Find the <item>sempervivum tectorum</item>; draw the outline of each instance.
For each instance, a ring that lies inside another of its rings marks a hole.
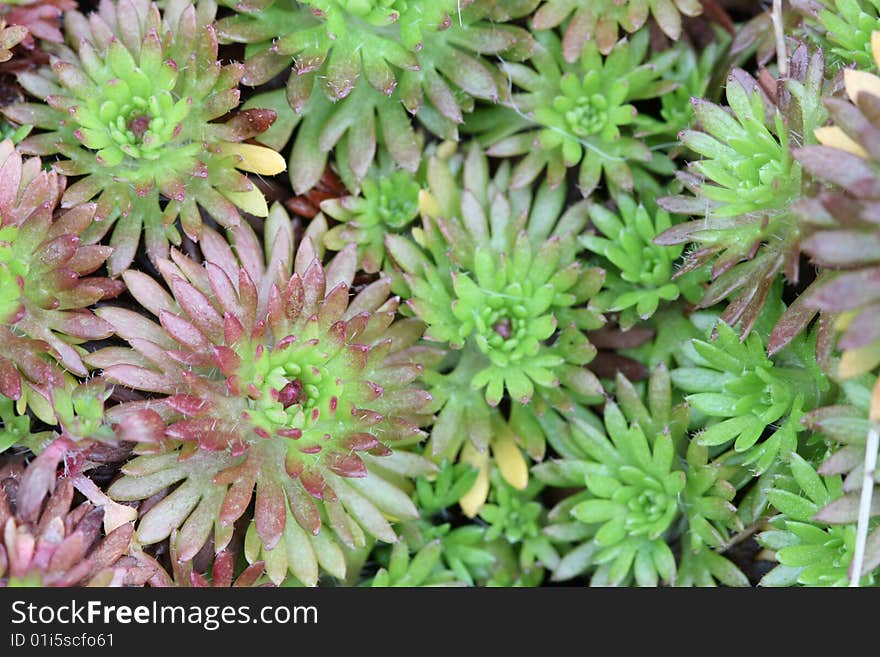
[[[511,177],[511,189],[526,188],[545,171],[547,180],[553,188],[562,184],[570,168],[578,167],[578,188],[586,198],[604,181],[615,189],[630,192],[635,188],[659,192],[659,186],[652,176],[673,174],[674,166],[668,156],[650,148],[645,139],[648,135],[664,133],[670,128],[640,113],[633,103],[662,96],[679,86],[667,74],[678,55],[673,49],[653,56],[649,55],[649,34],[643,31],[620,43],[604,58],[595,43],[590,42],[576,62],[565,61],[560,40],[552,31],[536,35],[540,48],[531,59],[531,66],[513,63],[503,65],[513,88],[507,104],[477,110],[467,126],[494,157],[519,157]]]
[[[489,448],[505,479],[517,489],[527,485],[527,466],[520,445],[535,459],[543,459],[546,438],[539,421],[554,415],[553,408],[567,413],[575,406],[602,400],[602,385],[585,367],[597,353],[585,333],[603,326],[604,319],[590,304],[605,278],[603,269],[583,266],[577,259],[579,247],[576,237],[589,220],[585,201],[564,210],[566,189],[545,184],[536,190],[509,190],[512,169],[506,161],[490,176],[487,156],[475,143],[465,157],[449,156],[447,149],[428,163],[429,189],[421,194],[422,227],[411,230],[413,239],[388,233],[385,246],[411,292],[408,306],[428,327],[424,337],[448,352],[442,370],[425,373],[438,414],[429,448],[435,458],[466,459],[481,469],[479,479],[461,505],[473,517],[485,500],[489,486]],[[509,406],[509,422],[503,418],[498,405]]]
[[[513,0],[303,0],[219,0],[237,13],[218,21],[218,33],[227,41],[248,43],[244,84],[261,85],[290,70],[286,88],[260,94],[253,102],[277,111],[279,119],[274,129],[259,140],[280,150],[296,129],[290,160],[290,178],[295,192],[302,194],[318,182],[330,151],[335,149],[337,170],[359,181],[366,173],[379,147],[385,149],[402,168],[415,172],[421,157],[421,145],[408,114],[412,114],[431,132],[445,139],[456,139],[457,130],[478,99],[494,101],[506,94],[507,78],[499,69],[497,60],[522,61],[535,47],[528,31],[507,21],[528,14],[530,2]]]
[[[193,557],[213,532],[217,552],[229,543],[235,522],[246,512],[256,486],[255,522],[249,528],[244,549],[250,560],[264,559],[269,577],[279,583],[289,570],[303,583],[315,584],[319,566],[339,577],[346,570],[340,543],[352,547],[366,544],[366,534],[390,542],[396,538],[386,516],[400,519],[418,515],[408,496],[398,488],[401,477],[432,471],[432,465],[398,448],[421,440],[428,394],[411,385],[422,371],[416,360],[422,324],[414,320],[395,321],[398,298],[389,298],[390,282],[382,278],[349,298],[356,265],[356,247],[345,248],[324,267],[320,262],[323,221],[314,221],[306,238],[295,251],[290,220],[279,206],[274,207],[265,227],[265,255],[251,229],[243,225],[233,231],[233,247],[215,232],[205,229],[202,240],[205,269],[173,249],[171,260],[161,260],[158,265],[172,294],[151,278],[132,270],[124,275],[130,293],[158,318],[158,324],[121,308],[103,308],[98,311],[134,349],[109,348],[92,354],[90,362],[103,368],[108,381],[167,396],[111,410],[127,440],[146,437],[141,456],[122,468],[127,475],[112,486],[109,494],[119,500],[145,499],[179,482],[179,486],[144,515],[139,526],[139,540],[146,545],[164,539],[179,527],[176,549],[182,561]],[[154,441],[151,427],[167,422],[163,440]]]
[[[81,237],[92,221],[96,207],[91,204],[80,205],[56,217],[52,215],[65,188],[65,178],[56,173],[42,170],[39,158],[23,159],[9,140],[0,143],[0,393],[25,405],[32,404],[40,417],[51,423],[54,416],[48,408],[46,386],[59,384],[63,377],[62,369],[80,376],[88,374],[78,343],[109,337],[113,328],[87,309],[98,301],[118,294],[123,288],[122,283],[102,277],[88,276],[102,265],[112,250],[108,247],[83,243]]]
[[[821,51],[810,52],[804,44],[797,44],[790,56],[789,74],[776,80],[762,76],[762,83],[741,69],[734,69],[728,78],[726,90],[728,109],[703,99],[693,99],[695,127],[680,133],[681,143],[702,157],[687,164],[688,171],[677,174],[688,193],[657,199],[660,206],[672,213],[692,216],[692,220],[675,224],[653,239],[655,244],[666,246],[692,243],[679,272],[683,273],[709,265],[712,279],[697,307],[710,307],[726,299],[730,300],[720,319],[733,326],[738,324],[742,339],[752,330],[780,272],[791,283],[799,279],[801,226],[792,213],[792,205],[802,196],[810,181],[792,155],[792,148],[814,142],[813,130],[824,121],[825,61]],[[771,352],[776,352],[792,340],[796,331],[780,339],[770,339]]]
[[[239,220],[239,209],[264,217],[268,212],[263,194],[237,169],[271,175],[284,170],[283,158],[265,147],[241,143],[266,129],[275,119],[274,112],[256,109],[243,112],[224,122],[214,122],[239,106],[238,82],[244,70],[240,64],[221,64],[217,59],[218,46],[210,15],[198,11],[184,0],[171,0],[162,14],[156,5],[140,0],[122,3],[102,2],[98,11],[87,18],[74,10],[65,16],[65,32],[77,51],[60,47],[50,70],[20,73],[19,82],[27,91],[47,104],[17,103],[3,109],[10,120],[35,126],[42,131],[21,142],[23,151],[39,155],[61,154],[65,159],[54,166],[65,173],[84,177],[66,191],[62,202],[66,207],[97,198],[98,211],[92,237],[99,238],[115,223],[110,243],[115,249],[108,266],[117,275],[131,263],[144,226],[148,252],[154,259],[166,255],[168,241],[179,243],[180,236],[173,224],[178,217],[185,233],[197,239],[201,224],[200,206],[222,225],[235,225]]]
[[[21,468],[13,463],[0,471],[0,586],[138,586],[155,580],[162,573],[155,562],[132,545],[133,522],[123,522],[111,527],[106,521],[104,509],[87,501],[71,509],[75,484],[69,477],[58,481],[52,494],[45,503],[26,512],[22,510],[20,501],[28,496],[34,480],[21,479]],[[108,532],[103,535],[102,525]]]

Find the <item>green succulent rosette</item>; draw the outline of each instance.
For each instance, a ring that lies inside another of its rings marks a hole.
[[[592,585],[623,585],[633,582],[642,586],[655,586],[660,582],[676,584],[677,560],[669,545],[679,536],[688,538],[681,560],[722,548],[731,532],[742,528],[732,502],[737,492],[717,465],[709,460],[707,450],[687,439],[688,411],[687,404],[672,405],[671,383],[666,368],[662,364],[653,370],[647,385],[647,404],[629,381],[619,374],[616,381],[617,401],[605,404],[602,420],[585,410],[572,415],[568,430],[558,436],[557,451],[564,457],[534,466],[534,474],[548,485],[575,489],[549,513],[552,524],[545,530],[549,536],[570,544],[554,571],[555,580],[563,580],[590,572]],[[741,573],[726,582],[742,585],[745,579]],[[739,572],[728,563],[727,570]]]
[[[663,77],[676,60],[676,51],[669,50],[646,61],[649,34],[644,30],[621,42],[605,58],[593,42],[587,45],[578,59],[570,63],[564,59],[558,37],[551,31],[536,35],[540,47],[529,61],[531,65],[508,63],[503,66],[515,89],[502,105],[478,110],[466,125],[468,131],[474,133],[489,155],[497,157],[521,157],[513,170],[511,185],[515,189],[530,185],[545,171],[548,183],[554,187],[562,183],[569,168],[577,168],[578,188],[586,198],[604,179],[615,189],[631,192],[636,185],[644,192],[661,190],[653,175],[672,175],[676,168],[663,152],[651,149],[641,137],[666,129],[662,124],[639,113],[633,102],[659,97],[675,88],[677,83]]]
[[[790,475],[780,479],[768,493],[769,502],[778,513],[769,521],[767,529],[758,535],[759,543],[772,552],[778,565],[762,578],[761,586],[848,586],[850,582],[850,568],[855,552],[858,501],[845,498],[841,476],[821,476],[810,463],[797,454],[793,454],[790,463]],[[860,580],[860,586],[873,586],[878,575],[877,550],[873,549]]]
[[[89,239],[96,242],[112,228],[110,274],[119,274],[132,262],[143,230],[151,259],[167,256],[168,243],[179,244],[182,238],[174,222],[179,219],[184,232],[197,241],[202,223],[200,207],[224,227],[238,224],[241,210],[264,217],[268,211],[263,194],[241,171],[272,175],[284,170],[284,159],[265,147],[240,143],[264,131],[276,118],[272,110],[249,110],[218,122],[239,105],[238,83],[244,71],[240,63],[220,64],[213,15],[182,0],[173,0],[162,12],[151,3],[105,3],[88,18],[74,10],[66,15],[65,32],[75,49],[59,46],[49,69],[19,73],[19,84],[44,103],[15,103],[4,108],[5,115],[14,121],[35,126],[39,131],[25,139],[19,147],[25,153],[62,156],[54,166],[60,173],[81,178],[64,192],[62,207],[73,207],[94,199],[97,208]]]
[[[719,321],[712,330],[715,340],[691,340],[688,349],[688,362],[671,372],[673,382],[684,392],[692,408],[710,418],[696,438],[699,443],[710,448],[730,445],[743,456],[743,462],[759,474],[765,472],[780,459],[798,448],[798,436],[805,428],[801,421],[804,413],[819,407],[830,389],[830,382],[817,363],[815,353],[816,332],[799,337],[784,350],[771,358],[766,352],[766,339],[755,331],[742,343],[733,328]],[[764,435],[768,428],[774,429],[769,435]]]
[[[373,274],[383,270],[391,271],[384,245],[386,234],[406,233],[418,216],[421,187],[419,177],[386,162],[384,166],[375,166],[362,183],[360,194],[323,201],[320,206],[321,212],[340,223],[328,230],[323,241],[329,250],[338,251],[353,243],[357,244],[360,264],[365,272]]]
[[[505,162],[491,178],[486,155],[475,145],[462,157],[435,157],[428,163],[428,191],[422,195],[423,227],[413,229],[413,238],[389,234],[385,249],[403,274],[402,284],[408,289],[408,306],[427,326],[425,340],[436,345],[445,356],[439,368],[425,374],[435,400],[431,407],[438,415],[428,447],[435,458],[460,456],[480,469],[480,477],[465,504],[468,513],[475,514],[489,490],[489,447],[506,481],[522,490],[528,481],[520,445],[535,458],[542,458],[546,444],[536,414],[569,410],[577,403],[594,403],[602,398],[602,388],[595,376],[584,367],[596,354],[585,333],[602,325],[603,319],[589,303],[603,283],[603,270],[584,266],[577,260],[578,246],[574,238],[587,224],[587,207],[583,202],[564,210],[564,190],[543,185],[534,195],[528,190],[509,192],[511,169]],[[499,403],[509,400],[511,409],[507,420],[498,411]]]
[[[693,100],[696,125],[680,134],[683,144],[703,158],[688,162],[688,171],[678,175],[689,194],[662,197],[657,203],[670,212],[695,217],[673,226],[655,238],[655,243],[666,246],[693,243],[683,266],[687,271],[711,264],[712,283],[705,291],[699,305],[705,309],[725,299],[730,300],[721,318],[731,325],[738,324],[743,337],[753,328],[779,273],[792,283],[798,281],[801,227],[792,210],[811,182],[793,155],[793,148],[815,142],[814,131],[827,117],[823,103],[825,67],[822,51],[809,52],[805,45],[800,44],[791,52],[789,76],[776,81],[774,98],[747,72],[735,68],[728,77],[726,88],[727,109],[699,97]],[[786,341],[774,342],[774,351],[782,347]]]
[[[627,330],[640,321],[651,318],[663,302],[673,302],[681,297],[691,304],[698,302],[704,292],[701,284],[707,277],[707,272],[699,270],[678,275],[679,259],[683,251],[682,245],[667,247],[654,244],[655,237],[670,227],[672,222],[669,213],[661,209],[651,210],[628,195],[618,194],[615,198],[615,207],[610,208],[594,203],[590,205],[589,215],[595,230],[578,238],[584,247],[601,258],[599,262],[607,272],[605,286],[596,299],[597,306],[604,311],[620,313],[618,321],[623,330]]]
[[[496,59],[521,61],[531,53],[535,44],[528,31],[508,22],[527,14],[531,3],[514,0],[465,1],[453,0],[396,0],[392,2],[365,2],[263,0],[247,3],[227,2],[237,14],[219,20],[218,31],[224,41],[247,43],[244,83],[257,86],[292,68],[285,88],[259,95],[250,102],[276,110],[279,124],[260,141],[279,149],[292,138],[289,173],[295,193],[304,193],[319,180],[332,150],[344,177],[361,182],[378,152],[386,151],[399,166],[414,173],[420,164],[422,145],[410,115],[427,130],[444,139],[457,139],[458,129],[478,99],[494,102],[505,94],[507,86]]]
[[[38,418],[50,424],[56,423],[51,404],[51,389],[57,386],[66,386],[73,375],[84,377],[89,373],[82,359],[86,352],[83,343],[110,337],[113,328],[94,314],[92,307],[97,302],[117,296],[124,289],[121,283],[93,273],[103,265],[112,251],[109,247],[89,243],[86,234],[93,221],[95,205],[86,204],[55,214],[67,183],[64,176],[43,169],[39,158],[22,158],[10,140],[0,141],[0,395],[16,401],[18,412],[24,414],[29,407]]]

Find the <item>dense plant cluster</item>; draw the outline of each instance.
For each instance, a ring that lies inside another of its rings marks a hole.
[[[543,586],[876,586],[880,581],[880,481],[876,468],[880,421],[880,4],[873,0],[760,3],[686,0],[81,0],[25,0],[0,6],[0,586]]]

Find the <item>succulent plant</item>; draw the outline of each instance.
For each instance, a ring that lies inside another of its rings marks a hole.
[[[560,184],[570,167],[578,167],[578,188],[586,198],[604,177],[612,188],[629,192],[636,186],[660,191],[649,172],[670,175],[675,171],[672,162],[663,152],[653,151],[636,135],[658,131],[657,121],[646,117],[636,111],[633,101],[658,97],[674,88],[676,83],[661,78],[675,60],[675,52],[671,50],[644,63],[648,48],[648,32],[640,32],[620,44],[604,59],[593,42],[587,46],[578,60],[570,64],[562,58],[559,40],[552,31],[537,35],[541,48],[531,59],[534,68],[512,62],[504,68],[517,89],[506,104],[477,112],[468,124],[491,155],[498,157],[524,156],[514,168],[511,185],[515,189],[530,184],[546,169],[547,180],[553,188]]]
[[[867,374],[860,377],[845,379],[840,382],[839,394],[832,404],[826,405],[806,413],[802,421],[806,427],[826,440],[834,448],[817,469],[820,475],[840,475],[845,477],[842,489],[845,494],[850,494],[860,489],[864,470],[864,460],[867,437],[871,429],[870,410],[873,398],[878,387],[876,375]]]
[[[243,107],[247,109],[262,107],[272,109],[278,118],[274,125],[259,137],[259,143],[280,151],[291,142],[289,173],[294,194],[305,195],[319,182],[329,163],[330,154],[334,154],[334,164],[353,192],[357,191],[359,183],[367,174],[377,152],[384,149],[398,166],[410,172],[416,171],[422,158],[423,136],[411,125],[410,118],[402,104],[377,92],[362,78],[351,93],[343,100],[335,103],[319,91],[310,95],[305,107],[298,112],[290,108],[285,89],[269,91],[252,97]]]
[[[450,510],[473,486],[477,479],[478,471],[466,463],[452,463],[444,460],[435,476],[417,478],[413,499],[422,514],[419,519],[399,526],[400,535],[406,542],[411,552],[420,550],[433,541],[438,541],[440,546],[439,562],[449,572],[443,577],[450,580],[450,573],[456,582],[471,586],[484,583],[490,579],[496,559],[490,548],[490,542],[486,540],[486,528],[475,523],[452,528],[453,515]]]
[[[878,407],[880,409],[880,384],[875,374],[842,380],[837,403],[819,408],[805,415],[803,423],[822,438],[821,448],[827,448],[817,472],[828,485],[829,499],[819,499],[806,486],[802,487],[814,502],[824,505],[814,518],[820,522],[836,526],[825,529],[830,534],[836,534],[846,542],[845,549],[852,551],[857,530],[856,523],[861,520],[859,515],[862,510],[867,510],[862,575],[877,576],[880,563],[880,524],[876,521],[880,513],[880,482],[875,471],[871,489],[871,478],[866,476],[866,469],[871,468],[869,453],[872,432],[877,432]],[[864,496],[867,492],[871,494],[870,506]],[[853,576],[851,565],[848,572],[851,584]],[[828,560],[842,557],[827,555]]]
[[[578,187],[586,198],[605,177],[613,188],[630,192],[636,184],[645,189],[660,190],[648,172],[671,175],[675,166],[662,151],[652,152],[638,136],[641,132],[657,130],[657,120],[645,120],[632,103],[661,96],[676,86],[676,82],[664,80],[662,76],[674,63],[677,54],[672,49],[645,62],[650,36],[643,30],[615,47],[607,57],[603,57],[594,43],[588,44],[577,62],[567,63],[563,57],[559,40],[553,31],[540,33],[536,37],[541,47],[531,58],[532,67],[509,62],[504,68],[515,89],[506,104],[478,111],[468,120],[467,129],[475,133],[490,155],[498,157],[524,156],[514,168],[510,185],[515,189],[529,185],[546,169],[546,179],[553,188],[561,184],[569,168],[578,167]]]
[[[65,179],[57,173],[43,170],[38,158],[22,158],[10,140],[0,143],[0,310],[0,393],[20,402],[20,412],[30,405],[41,419],[53,424],[55,418],[49,406],[51,387],[64,384],[64,370],[84,377],[89,373],[82,359],[85,350],[78,346],[82,342],[106,338],[112,334],[112,327],[94,315],[90,307],[98,301],[116,296],[124,289],[122,283],[98,276],[89,276],[104,263],[111,251],[109,247],[90,244],[83,237],[94,217],[95,205],[79,205],[55,217],[54,211],[65,189]]]
[[[539,586],[876,586],[880,580],[880,477],[874,464],[880,418],[880,0],[627,0],[14,0],[0,3],[0,586],[292,587]]]
[[[423,226],[413,230],[415,242],[403,236],[387,235],[386,248],[395,264],[403,271],[405,283],[412,293],[407,305],[428,327],[424,337],[448,353],[440,371],[425,372],[435,402],[429,408],[438,413],[428,450],[435,458],[454,458],[464,444],[462,459],[475,465],[481,473],[465,504],[467,514],[475,515],[489,491],[488,450],[490,443],[503,477],[518,489],[526,487],[527,471],[518,442],[538,459],[544,453],[544,440],[533,409],[552,406],[562,409],[602,398],[601,384],[583,367],[596,354],[584,331],[600,327],[604,320],[588,304],[601,285],[604,272],[577,263],[577,242],[573,238],[587,224],[586,204],[580,203],[562,213],[565,191],[543,185],[534,196],[528,191],[509,193],[510,167],[505,162],[490,179],[486,155],[474,145],[464,158],[432,158],[428,165],[429,192],[422,195]],[[495,409],[504,399],[512,400],[510,426]]]
[[[424,511],[425,517],[420,520],[428,519],[436,514],[448,519],[447,509],[455,504],[473,485],[477,476],[477,471],[467,463],[455,463],[445,460],[440,463],[436,472],[426,477],[420,477],[415,481],[414,500],[418,507]]]
[[[682,296],[690,303],[698,303],[703,291],[701,284],[708,274],[701,270],[692,271],[680,277],[675,277],[677,262],[683,250],[682,246],[663,247],[653,243],[654,238],[672,225],[670,215],[662,209],[651,211],[628,195],[618,194],[615,198],[616,208],[611,209],[596,203],[590,204],[589,215],[596,232],[581,235],[579,239],[584,247],[601,257],[600,264],[606,272],[605,286],[596,298],[597,309],[607,312],[618,312],[620,328],[627,330],[639,321],[651,318],[663,301],[673,301]]]
[[[31,430],[31,419],[27,414],[16,414],[14,401],[0,394],[0,453],[16,445],[22,445],[28,443],[32,437]]]
[[[681,41],[673,48],[677,55],[674,65],[664,73],[664,79],[674,81],[678,86],[660,97],[660,109],[657,120],[658,124],[653,130],[661,132],[658,138],[668,139],[668,135],[674,134],[691,127],[694,122],[694,107],[693,98],[704,98],[714,94],[717,73],[724,65],[724,61],[730,50],[730,42],[726,35],[715,33],[717,38],[698,50]],[[673,154],[684,147],[681,143],[675,143],[672,147]]]
[[[387,567],[380,567],[375,576],[366,583],[373,587],[408,587],[461,585],[454,578],[453,572],[440,569],[441,561],[442,545],[438,539],[429,543],[420,549],[411,557],[407,544],[402,541],[395,544],[391,551]]]
[[[107,266],[116,276],[131,263],[144,227],[148,252],[154,260],[167,254],[168,242],[180,243],[180,235],[174,223],[179,217],[184,233],[197,240],[202,222],[200,207],[222,225],[231,227],[239,222],[239,209],[263,217],[268,211],[262,192],[239,170],[270,175],[284,171],[284,159],[268,148],[243,142],[265,130],[276,116],[269,110],[243,110],[223,123],[215,121],[238,107],[242,65],[217,62],[217,41],[210,11],[198,10],[184,0],[171,0],[162,14],[155,4],[141,0],[131,3],[105,3],[88,18],[73,10],[65,16],[65,33],[77,50],[61,48],[50,69],[19,74],[20,85],[44,103],[15,103],[2,110],[9,119],[41,129],[20,143],[21,151],[38,155],[60,154],[64,158],[53,166],[63,174],[83,177],[64,192],[62,207],[73,207],[96,198],[97,209],[89,240],[96,241],[115,225],[109,244],[115,248]]]
[[[762,586],[790,586],[798,584],[809,586],[847,586],[850,580],[848,571],[853,558],[856,536],[855,511],[848,513],[838,503],[842,494],[840,476],[821,477],[810,464],[796,453],[791,460],[791,476],[780,481],[768,494],[769,501],[779,513],[770,520],[770,528],[758,536],[759,543],[772,551],[779,564],[760,581]],[[861,581],[861,585],[873,585],[878,574],[877,570],[880,565],[880,550],[876,550],[868,558]]]
[[[818,32],[820,39],[826,43],[830,61],[844,67],[854,63],[861,69],[874,69],[875,65],[871,50],[871,35],[880,20],[880,3],[876,0],[820,0],[812,6],[815,14],[811,16],[807,11],[807,22],[810,32]]]
[[[65,435],[76,440],[88,439],[111,443],[116,442],[115,432],[104,423],[105,402],[112,392],[102,380],[95,378],[70,390],[65,387],[53,388],[52,395],[53,409],[60,427]]]
[[[54,491],[42,507],[36,507],[36,513],[24,515],[17,507],[17,500],[28,494],[26,481],[14,482],[15,493],[10,497],[10,486],[0,485],[0,527],[3,533],[0,543],[0,586],[41,586],[45,587],[98,586],[143,586],[157,574],[150,560],[144,558],[132,547],[133,523],[123,523],[102,537],[103,510],[87,501],[71,509],[75,487],[71,478],[62,478],[56,483]]]
[[[729,587],[746,587],[750,585],[748,577],[729,559],[713,550],[701,550],[693,552],[685,548],[678,569],[676,579],[676,587],[715,587],[720,584]]]
[[[480,510],[479,517],[488,524],[484,540],[502,539],[512,545],[522,544],[519,553],[521,570],[526,573],[539,566],[552,570],[558,566],[560,559],[558,552],[547,535],[543,533],[543,528],[547,524],[546,511],[541,502],[535,499],[544,487],[538,479],[531,479],[528,486],[523,490],[517,490],[504,481],[496,470],[491,474],[494,480],[489,500]]]
[[[802,414],[819,406],[831,386],[815,358],[815,331],[810,337],[800,336],[787,348],[772,358],[767,356],[765,339],[755,331],[741,343],[734,328],[720,321],[715,326],[714,341],[691,340],[690,363],[671,372],[675,386],[687,393],[686,399],[693,409],[715,420],[709,422],[696,438],[699,444],[713,448],[732,444],[735,451],[744,455],[743,464],[753,467],[758,474],[765,471],[775,462],[796,449],[798,441],[797,434],[805,429],[801,422]],[[774,430],[765,438],[767,428]]]
[[[518,546],[511,545],[504,541],[498,540],[487,545],[487,550],[494,556],[494,563],[492,567],[490,576],[485,582],[485,587],[539,587],[545,579],[546,569],[539,567],[534,567],[524,571],[521,567],[522,560],[518,553]]]
[[[694,244],[681,271],[686,272],[711,262],[712,281],[699,305],[706,308],[726,298],[731,300],[721,318],[730,324],[740,324],[740,333],[745,336],[755,323],[777,274],[782,272],[790,282],[798,282],[800,227],[790,208],[802,195],[806,182],[799,162],[792,156],[791,148],[814,142],[813,131],[826,119],[822,101],[825,62],[821,50],[810,55],[802,44],[792,52],[789,77],[775,81],[775,88],[765,89],[745,71],[736,68],[727,79],[726,96],[730,111],[701,98],[693,99],[698,129],[684,130],[680,138],[687,147],[704,158],[688,163],[689,171],[678,174],[690,194],[660,198],[659,204],[671,212],[699,217],[672,227],[654,239],[660,245]]]
[[[697,16],[703,11],[699,0],[543,0],[532,19],[532,27],[537,30],[545,30],[565,24],[563,43],[563,52],[567,61],[574,62],[589,42],[594,40],[601,53],[606,55],[613,50],[618,41],[619,27],[628,33],[636,32],[644,25],[650,13],[664,33],[674,41],[680,38],[682,30],[682,15]]]
[[[38,483],[28,484],[29,494],[19,502],[21,513],[29,516],[51,490],[59,464],[63,462],[65,476],[70,477],[86,496],[98,505],[104,507],[110,522],[116,522],[119,518],[136,516],[135,510],[120,507],[111,501],[81,475],[88,469],[124,458],[128,455],[127,449],[120,445],[113,427],[105,421],[104,404],[111,392],[99,378],[71,387],[67,385],[57,385],[48,389],[51,424],[58,425],[32,434],[30,417],[26,414],[16,414],[13,401],[0,396],[0,418],[3,422],[0,432],[0,451],[15,444],[19,451],[28,450],[35,455],[24,475],[24,481]]]
[[[580,543],[564,556],[555,571],[554,579],[567,579],[593,568],[593,585],[620,585],[633,580],[642,586],[676,582],[676,560],[668,544],[685,529],[692,540],[688,548],[695,551],[722,547],[730,530],[742,527],[731,502],[737,490],[720,476],[719,468],[708,463],[706,450],[687,440],[688,408],[683,404],[673,407],[669,375],[662,364],[653,370],[648,385],[647,406],[631,383],[619,374],[616,383],[618,402],[606,402],[602,423],[586,412],[571,417],[569,449],[572,456],[539,464],[533,470],[537,477],[551,486],[576,487],[577,492],[562,501],[549,515],[556,522],[545,530],[557,539]]]
[[[21,486],[15,502],[17,516],[35,522],[47,496],[53,492],[59,472],[95,507],[102,510],[104,526],[107,533],[136,519],[138,514],[136,509],[113,501],[86,475],[89,470],[108,464],[117,464],[129,456],[130,448],[119,444],[115,433],[104,417],[103,401],[110,394],[99,379],[79,386],[71,393],[63,387],[52,388],[53,410],[56,414],[57,429],[30,435],[20,444],[35,454],[21,476]]]
[[[159,399],[116,406],[111,413],[125,440],[143,439],[140,456],[124,466],[126,475],[109,489],[118,500],[146,499],[178,481],[182,484],[144,515],[137,529],[141,544],[154,544],[179,528],[176,549],[183,562],[193,558],[214,530],[214,550],[220,552],[230,540],[234,522],[245,513],[257,487],[255,519],[248,529],[244,552],[251,562],[263,560],[270,580],[280,584],[288,570],[303,583],[316,584],[319,565],[341,578],[346,565],[339,545],[364,546],[366,534],[392,543],[396,536],[384,514],[402,519],[415,517],[418,512],[396,482],[400,476],[426,474],[434,467],[404,448],[423,437],[419,427],[427,421],[423,408],[431,396],[411,384],[422,372],[416,343],[424,329],[418,320],[394,321],[399,300],[389,297],[390,281],[381,278],[348,299],[356,264],[355,247],[344,249],[323,268],[319,250],[326,224],[312,222],[307,237],[294,249],[292,224],[279,205],[274,206],[265,227],[265,252],[251,229],[244,224],[232,230],[232,246],[213,230],[205,228],[201,243],[205,268],[175,250],[158,263],[171,295],[147,275],[131,270],[123,276],[133,297],[158,317],[158,324],[124,308],[102,307],[98,312],[133,349],[110,347],[93,353],[89,360],[111,383],[164,395]]]
[[[377,546],[376,557],[381,566],[375,577],[367,582],[374,586],[414,586],[416,580],[436,586],[535,586],[542,580],[543,569],[535,562],[534,553],[528,554],[524,545],[516,545],[497,535],[493,538],[489,536],[490,529],[480,522],[453,527],[457,520],[455,512],[451,508],[474,486],[478,471],[468,464],[443,461],[437,473],[417,479],[413,500],[422,513],[419,519],[398,524],[401,540],[390,549],[384,546]],[[499,479],[496,484],[505,486],[509,493],[517,497],[520,493]]]
[[[400,166],[414,172],[419,163],[421,147],[406,112],[414,114],[427,129],[444,138],[454,138],[466,112],[472,109],[475,98],[496,101],[505,89],[493,58],[521,59],[530,53],[534,44],[527,30],[504,21],[525,14],[530,8],[512,0],[492,0],[474,3],[460,0],[407,0],[352,2],[337,0],[263,0],[246,4],[225,1],[237,14],[220,20],[217,27],[223,40],[249,43],[244,83],[260,86],[293,64],[286,88],[257,98],[280,114],[278,130],[268,136],[275,148],[287,141],[293,130],[297,129],[289,167],[295,193],[303,193],[318,181],[329,151],[335,148],[338,163],[358,180],[363,178],[380,144]]]
[[[341,223],[329,229],[325,236],[325,245],[329,250],[338,251],[351,243],[357,244],[361,266],[366,273],[376,273],[388,267],[384,244],[385,235],[403,232],[417,217],[419,210],[419,194],[421,187],[417,178],[410,173],[390,166],[378,167],[363,182],[360,195],[329,199],[321,203],[320,208],[327,216]]]
[[[849,101],[835,98],[826,100],[834,125],[817,129],[816,134],[821,144],[800,149],[795,155],[810,173],[829,185],[815,196],[800,203],[797,211],[807,233],[801,248],[815,264],[823,268],[823,274],[798,300],[804,309],[802,321],[808,321],[817,310],[835,319],[835,327],[842,334],[837,346],[843,351],[837,371],[844,378],[872,371],[880,362],[880,319],[876,281],[880,275],[880,254],[873,205],[880,196],[880,176],[876,170],[880,158],[880,125],[874,110],[880,106],[880,77],[866,71],[846,69],[843,76]],[[872,38],[875,56],[880,62],[880,32],[874,32]]]

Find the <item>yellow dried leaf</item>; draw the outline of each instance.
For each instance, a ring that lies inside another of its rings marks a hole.
[[[419,209],[422,215],[432,218],[439,218],[442,214],[442,210],[437,198],[427,190],[423,189],[419,191]]]
[[[263,175],[276,175],[286,170],[286,163],[283,157],[273,149],[263,146],[244,143],[227,143],[222,145],[221,152],[226,155],[236,155],[240,160],[234,165],[239,169]]]
[[[491,447],[495,461],[502,476],[510,485],[519,490],[525,489],[528,484],[528,467],[525,459],[511,432],[507,429],[491,442]]]
[[[109,534],[119,527],[137,521],[138,513],[135,508],[113,501],[88,478],[82,477],[76,480],[77,489],[96,507],[103,507],[104,513],[103,523],[105,533]]]
[[[479,452],[468,439],[462,449],[460,458],[462,462],[469,463],[478,469],[478,475],[473,487],[458,501],[466,517],[473,518],[478,514],[487,499],[489,491],[489,452]]]
[[[836,126],[828,126],[815,129],[814,133],[817,140],[823,145],[842,150],[865,159],[869,157],[867,152],[856,142],[852,139],[840,128]]]
[[[844,80],[847,93],[852,101],[856,103],[859,93],[867,93],[880,98],[880,77],[863,71],[848,69],[844,71]]]
[[[879,376],[873,387],[869,411],[869,419],[874,422],[880,421],[880,378]],[[876,32],[873,34],[880,34]]]

